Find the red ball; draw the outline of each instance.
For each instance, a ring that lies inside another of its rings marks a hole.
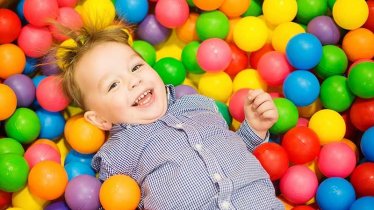
[[[274,49],[271,44],[272,43],[266,43],[262,48],[254,52],[251,52],[249,56],[250,66],[255,69],[257,69],[258,65],[258,63],[261,57],[268,52],[273,51],[274,51]]]
[[[48,111],[52,112],[56,112],[64,110],[68,105],[70,101],[69,100],[65,95],[62,88],[61,80],[56,76],[48,76],[48,77],[42,80],[38,86],[36,92],[36,96],[37,100],[41,106],[43,108]]]
[[[244,103],[248,95],[249,88],[243,88],[233,93],[229,101],[229,110],[230,114],[233,118],[239,122],[240,122],[244,121],[245,117],[244,108]]]
[[[189,8],[188,3],[184,0],[160,0],[156,3],[155,10],[155,15],[157,20],[164,26],[168,28],[175,28],[184,24],[188,18],[189,14]]]
[[[315,159],[318,155],[320,151],[320,144],[319,139],[317,135],[313,130],[308,127],[301,126],[299,127],[295,127],[289,130],[284,136],[281,143],[283,148],[284,148],[288,155],[290,162],[297,164],[302,164],[307,163]]]
[[[374,196],[374,163],[370,162],[366,162],[368,163],[363,163],[357,166],[353,171],[350,178],[350,181],[354,188],[358,196],[358,197],[367,196]]]
[[[225,71],[231,78],[234,78],[236,74],[240,72],[242,70],[247,68],[249,64],[249,58],[247,52],[244,51],[237,47],[234,43],[230,43],[229,46],[231,50],[232,54],[232,58],[231,61]]]
[[[35,26],[39,26],[40,27],[49,25],[49,21],[54,20],[58,15],[58,5],[57,0],[25,0],[24,5],[24,15],[27,21],[31,24]]]
[[[50,32],[47,27],[36,27],[30,24],[28,24],[21,29],[21,32],[18,39],[18,43],[19,47],[23,50],[26,55],[33,58],[37,58],[41,57],[47,53],[51,47],[53,42],[51,33]]]
[[[1,8],[0,9],[0,44],[10,43],[17,39],[18,36],[21,30],[21,22],[19,18],[16,13],[15,14],[12,10]]]
[[[365,99],[357,98],[350,108],[350,112],[349,113],[351,121],[354,126],[361,131],[364,131],[373,126],[374,126],[374,98],[370,99]]]
[[[344,137],[351,140],[355,139],[358,133],[356,127],[352,124],[349,114],[349,112],[343,112],[345,113],[341,113],[341,115],[343,118],[345,122],[346,126],[346,132]]]
[[[284,174],[288,168],[289,161],[287,155],[286,151],[279,145],[275,143],[268,142],[262,144],[256,148],[253,152],[253,153],[270,176],[270,179],[273,181],[280,179]]]
[[[12,197],[12,193],[8,192],[3,192],[5,191],[0,190],[0,210],[6,209],[11,205]]]
[[[301,206],[296,206],[291,209],[292,210],[314,210],[316,209],[310,206],[304,205]]]
[[[367,19],[365,23],[362,27],[366,28],[372,31],[373,33],[374,29],[374,0],[367,0],[367,2],[366,2],[368,6],[369,10],[369,14]]]
[[[57,22],[62,25],[70,29],[75,30],[79,29],[83,26],[83,22],[81,17],[78,12],[74,9],[70,7],[61,7],[63,8],[59,8],[59,14],[57,18]],[[53,25],[50,25],[50,30],[54,38],[59,41],[63,41],[67,39],[68,39],[68,37],[60,33],[57,28]]]
[[[79,0],[57,0],[58,6],[61,7],[70,7],[74,8],[77,4]]]

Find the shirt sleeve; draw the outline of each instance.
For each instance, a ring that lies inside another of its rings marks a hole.
[[[263,143],[268,142],[269,138],[269,133],[268,131],[264,139],[260,138],[253,130],[247,122],[245,119],[240,126],[240,128],[235,132],[240,136],[241,136],[246,145],[250,152],[254,152],[252,151],[258,146]]]

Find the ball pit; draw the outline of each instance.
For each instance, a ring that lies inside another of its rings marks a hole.
[[[107,138],[106,133],[90,126],[80,115],[74,116],[70,102],[64,97],[57,83],[47,81],[60,71],[53,57],[48,54],[54,40],[58,44],[68,38],[57,33],[50,21],[55,21],[72,28],[96,21],[98,29],[105,27],[113,21],[116,15],[133,25],[134,42],[133,47],[149,64],[159,70],[164,82],[176,84],[176,93],[178,98],[184,95],[199,93],[215,99],[218,109],[232,130],[237,130],[244,117],[242,102],[248,89],[260,88],[272,94],[279,113],[279,119],[270,130],[271,142],[256,148],[255,154],[271,176],[279,199],[284,203],[287,209],[301,210],[322,209],[372,209],[374,192],[373,167],[372,137],[374,106],[374,69],[373,0],[286,0],[282,1],[272,0],[142,0],[138,1],[118,0],[15,0],[0,4],[0,171],[8,171],[13,167],[12,177],[0,172],[0,209],[66,210],[70,208],[95,209],[101,204],[107,209],[117,209],[128,201],[132,210],[138,205],[141,195],[137,183],[129,177],[101,185],[90,165],[93,156]],[[300,71],[313,77],[314,89],[320,84],[320,91],[314,90],[312,94],[296,83],[288,84],[286,77]],[[198,55],[198,50],[204,42],[214,39],[226,49],[206,50]],[[35,172],[35,167],[46,162],[45,158],[54,160],[45,169],[50,172]],[[172,68],[160,64],[173,57]],[[60,173],[52,179],[48,178],[54,171]],[[297,97],[291,97],[289,92],[298,93]],[[32,160],[31,167],[26,163]],[[242,97],[236,96],[242,91]]]

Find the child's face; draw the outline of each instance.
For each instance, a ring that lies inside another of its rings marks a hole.
[[[116,123],[145,124],[154,122],[165,114],[167,109],[167,99],[165,87],[163,82],[156,72],[137,54],[128,46],[123,44],[112,42],[105,42],[99,44],[89,51],[81,58],[76,67],[75,78],[82,92],[84,101],[88,111],[85,114],[85,118],[93,124],[104,130],[108,130]]]

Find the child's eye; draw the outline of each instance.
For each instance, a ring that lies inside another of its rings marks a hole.
[[[115,82],[111,84],[108,90],[109,93],[113,88],[117,87],[118,83],[119,82]]]
[[[142,65],[143,67],[143,64],[139,64],[135,66],[134,66],[131,71],[134,72],[138,70]]]

